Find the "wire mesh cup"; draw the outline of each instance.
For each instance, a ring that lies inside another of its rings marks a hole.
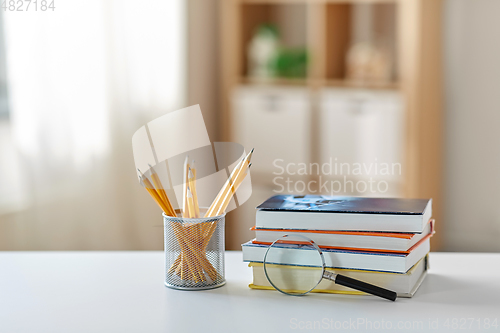
[[[171,288],[185,290],[200,290],[216,288],[225,284],[224,265],[224,251],[225,247],[224,240],[225,213],[216,217],[198,218],[191,218],[173,217],[163,214],[164,222],[164,241],[166,268],[165,285]]]

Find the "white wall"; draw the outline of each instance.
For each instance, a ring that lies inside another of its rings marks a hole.
[[[444,31],[445,49],[446,118],[445,214],[446,231],[444,235],[446,249],[461,251],[500,251],[500,16],[500,0],[447,0],[445,4]]]

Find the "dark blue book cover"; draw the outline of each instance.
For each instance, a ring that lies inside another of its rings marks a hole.
[[[350,197],[317,195],[277,195],[268,199],[256,208],[260,210],[281,211],[297,211],[343,213],[372,214],[383,214],[392,215],[396,214],[403,215],[423,215],[430,199],[383,198]]]

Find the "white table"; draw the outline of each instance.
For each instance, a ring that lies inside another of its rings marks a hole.
[[[251,270],[242,260],[241,252],[227,252],[226,271],[227,284],[221,288],[205,291],[180,291],[167,288],[163,285],[164,261],[162,252],[0,252],[0,332],[72,332],[254,332],[310,331],[315,328],[319,331],[334,331],[342,327],[346,330],[365,331],[372,329],[406,327],[405,331],[446,331],[447,325],[451,332],[470,327],[490,332],[500,330],[500,254],[432,253],[430,259],[431,268],[428,276],[414,297],[393,302],[370,296],[312,294],[301,297],[286,296],[274,291],[250,290],[247,285],[251,282]]]

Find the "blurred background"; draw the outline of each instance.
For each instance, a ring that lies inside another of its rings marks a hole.
[[[91,0],[55,1],[42,8],[0,8],[0,250],[163,250],[162,214],[137,181],[131,146],[132,134],[142,125],[166,113],[194,104],[200,104],[211,141],[231,141],[243,144],[247,150],[256,147],[252,168],[253,193],[251,199],[227,216],[226,247],[233,250],[252,237],[256,205],[275,193],[315,193],[342,195],[433,198],[437,232],[431,243],[434,251],[500,251],[499,173],[500,75],[499,1],[492,0],[323,0],[159,0],[135,1]]]

